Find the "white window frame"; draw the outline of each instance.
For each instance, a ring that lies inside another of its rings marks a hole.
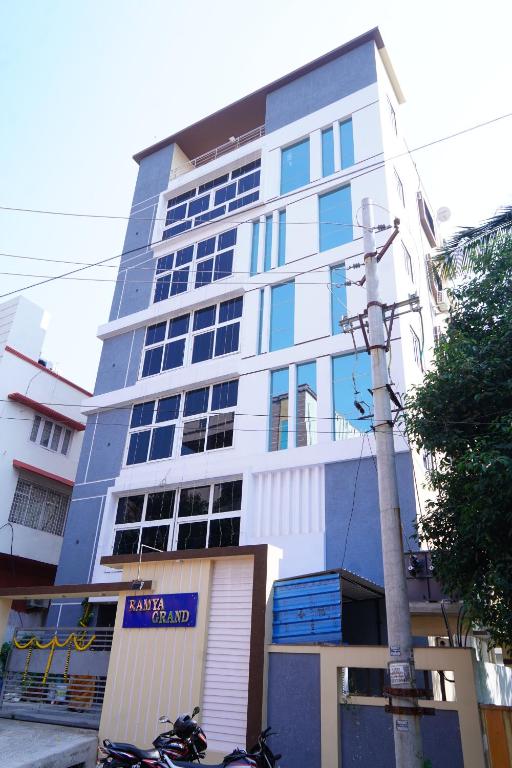
[[[73,435],[73,430],[61,423],[56,422],[38,413],[36,413],[32,422],[29,437],[29,441],[38,445],[44,449],[50,451],[54,454],[58,453],[64,456],[69,456]],[[46,424],[50,424],[50,430],[48,438],[48,444],[44,446],[41,442]],[[57,430],[60,430],[57,437],[56,446],[52,447]],[[67,440],[66,451],[63,450]]]
[[[143,507],[140,521],[135,523],[114,524],[110,544],[110,551],[114,552],[115,539],[117,531],[134,530],[139,530],[137,552],[140,552],[141,537],[143,529],[168,525],[169,531],[167,546],[167,551],[187,551],[185,550],[177,550],[180,523],[207,522],[206,539],[205,549],[208,549],[208,544],[211,520],[219,519],[240,518],[241,524],[243,500],[243,485],[242,489],[242,498],[240,509],[226,512],[213,513],[213,501],[216,486],[231,482],[242,481],[242,476],[231,476],[213,483],[198,484],[167,488],[143,493],[133,492],[133,496],[144,495]],[[208,510],[206,514],[178,517],[179,504],[181,492],[204,486],[209,486]],[[149,494],[155,493],[171,492],[175,492],[171,517],[158,520],[145,521]],[[117,515],[117,505],[120,499],[129,495],[117,496],[115,515]]]

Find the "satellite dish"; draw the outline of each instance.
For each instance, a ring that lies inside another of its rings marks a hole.
[[[451,217],[451,212],[449,208],[447,207],[442,207],[438,209],[436,216],[438,222],[444,223],[448,221]]]

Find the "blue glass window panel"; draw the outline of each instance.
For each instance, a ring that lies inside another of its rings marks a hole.
[[[353,237],[351,193],[350,186],[346,186],[319,197],[319,239],[320,251],[324,251],[352,241]]]
[[[163,241],[190,229],[192,225],[190,221],[185,221],[180,224],[176,225],[165,230],[163,234]]]
[[[233,256],[233,250],[226,251],[217,255],[215,261],[215,268],[213,280],[219,280],[232,274]]]
[[[257,350],[257,354],[261,354],[262,348],[263,324],[264,297],[264,289],[260,289],[259,294],[259,310],[258,331]]]
[[[281,150],[281,186],[280,193],[284,194],[309,183],[310,177],[309,138]]]
[[[288,368],[271,372],[271,389],[269,423],[269,450],[281,450],[288,448],[288,417],[289,395],[289,379]]]
[[[149,460],[156,460],[164,458],[168,458],[172,455],[173,443],[175,429],[175,425],[167,425],[169,426],[159,427],[154,429],[152,434],[151,447],[149,456]]]
[[[219,309],[219,323],[225,322],[242,316],[243,304],[243,297],[238,297],[221,303]]]
[[[207,191],[228,181],[229,174],[225,174],[210,181],[204,183],[204,184],[200,185],[198,189],[198,193],[200,194],[205,191]]]
[[[188,283],[189,271],[189,267],[188,267],[173,271],[172,282],[170,290],[170,296],[176,295],[183,292],[186,292]]]
[[[209,194],[191,201],[188,205],[188,216],[190,217],[207,210],[209,206],[210,202],[210,198]]]
[[[238,229],[234,228],[223,233],[219,235],[218,240],[218,244],[217,249],[222,250],[230,247],[235,245],[237,240],[237,230]]]
[[[165,345],[165,351],[162,369],[168,370],[183,366],[185,343],[185,339],[183,338],[176,341],[171,342]]]
[[[184,423],[181,452],[181,455],[188,455],[202,452],[204,451],[206,432],[207,418],[189,421]],[[204,525],[206,534],[206,522],[199,525]],[[180,525],[180,534],[183,527],[184,525]],[[180,547],[178,540],[178,549]]]
[[[208,410],[209,387],[205,387],[187,392],[185,395],[184,416],[188,416],[206,413]]]
[[[259,186],[260,180],[260,171],[258,170],[241,178],[238,182],[238,196],[254,188]]]
[[[223,205],[199,216],[194,219],[194,226],[197,226],[203,223],[205,223],[220,216],[224,215],[226,211],[226,207]]]
[[[294,296],[295,290],[294,281],[280,285],[272,287],[271,292],[270,344],[270,351],[281,349],[290,346],[294,345]]]
[[[173,268],[174,254],[173,253],[165,255],[157,260],[157,267],[156,274],[159,274],[163,272],[171,270]]]
[[[193,330],[200,330],[212,326],[215,322],[216,310],[216,306],[215,305],[207,307],[195,311],[194,315]]]
[[[134,428],[148,425],[152,423],[155,401],[148,401],[150,402],[140,403],[133,406],[131,419],[130,428]]]
[[[233,211],[258,200],[259,196],[259,192],[255,192],[250,194],[229,203],[229,211]]]
[[[239,337],[240,323],[234,323],[228,325],[222,326],[217,329],[215,345],[215,356],[221,356],[229,353],[238,351],[239,341]]]
[[[234,179],[239,177],[261,166],[261,158],[251,162],[239,168],[232,171],[231,178]]]
[[[196,189],[194,188],[173,198],[168,201],[167,206],[169,208],[179,204],[188,200],[196,196]]]
[[[342,169],[347,168],[354,164],[354,154],[353,131],[352,119],[350,119],[340,123],[341,164]]]
[[[360,415],[354,404],[355,400],[368,402],[369,396],[368,389],[372,388],[371,377],[371,358],[364,351],[357,354],[349,354],[332,358],[332,374],[334,419],[333,430],[335,440],[348,438],[353,436],[353,429],[362,432],[369,427],[368,421],[359,419]]]
[[[251,276],[257,274],[258,270],[258,263],[259,241],[259,229],[260,225],[259,221],[255,221],[252,225],[252,234],[251,257],[251,268],[250,272]]]
[[[276,370],[271,372],[271,396],[277,396],[285,394],[288,394],[289,388],[289,379],[288,368]]]
[[[171,319],[169,325],[168,337],[171,338],[177,337],[185,334],[188,332],[189,324],[189,315],[187,314]]]
[[[193,258],[194,246],[192,245],[177,251],[176,256],[176,267],[182,266],[182,265],[190,262]]]
[[[296,443],[297,447],[315,444],[317,441],[317,394],[316,371],[316,362],[312,362],[304,363],[297,366],[296,418]]]
[[[272,248],[272,237],[273,219],[272,215],[265,217],[265,233],[264,256],[264,271],[270,271],[272,264],[271,265]]]
[[[149,326],[146,331],[145,344],[147,346],[157,343],[165,339],[166,326],[166,322],[162,322],[157,324]]]
[[[163,350],[163,346],[158,347],[147,350],[145,354],[143,366],[142,377],[144,377],[160,373]]]
[[[178,418],[181,398],[181,395],[176,395],[169,397],[158,400],[155,422],[162,422],[174,420]]]
[[[196,271],[195,288],[211,283],[212,279],[214,261],[212,257],[196,264]]]
[[[286,211],[279,211],[279,221],[278,254],[278,266],[282,266],[285,264],[286,244]]]
[[[341,317],[347,315],[347,303],[346,288],[345,284],[346,278],[345,266],[342,264],[331,268],[330,273],[330,280],[332,335],[343,333],[339,323]]]
[[[334,142],[333,129],[332,127],[322,131],[321,138],[322,136],[322,175],[327,176],[334,173]]]
[[[155,303],[167,299],[169,295],[170,286],[171,282],[171,275],[166,275],[162,277],[157,279],[155,288],[154,301]]]
[[[198,243],[197,252],[197,258],[200,258],[209,255],[213,254],[215,250],[215,237],[212,237]]]
[[[214,335],[214,330],[206,333],[198,335],[194,339],[192,358],[192,363],[196,363],[213,358]]]
[[[280,429],[279,434],[279,450],[287,449],[288,445],[288,419],[281,419]]]
[[[186,210],[187,206],[185,204],[171,209],[167,211],[166,220],[166,226],[182,220],[186,217]]]
[[[232,199],[236,196],[236,182],[234,182],[223,188],[218,190],[215,194],[215,199],[214,204],[218,205]]]
[[[151,430],[145,430],[147,431],[138,432],[131,435],[129,445],[127,460],[128,465],[146,462],[147,459]]]
[[[223,382],[219,384],[214,385],[212,389],[212,395],[211,410],[214,411],[230,407],[234,407],[237,405],[238,387],[238,380],[232,380],[227,382]]]

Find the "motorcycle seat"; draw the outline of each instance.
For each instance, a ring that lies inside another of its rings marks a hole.
[[[200,764],[196,762],[187,762],[179,760],[173,760],[173,764],[178,768],[200,768]],[[225,768],[225,762],[213,765],[208,763],[203,765],[203,768]]]
[[[158,760],[160,759],[160,755],[159,751],[155,749],[149,750],[143,750],[130,743],[110,742],[109,747],[114,750],[126,752],[130,753],[141,759],[151,759]]]

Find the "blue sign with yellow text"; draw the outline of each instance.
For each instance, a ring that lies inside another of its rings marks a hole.
[[[196,626],[198,593],[178,593],[176,594],[169,594],[145,596],[141,595],[126,597],[123,621],[123,628],[155,628],[192,627]]]

